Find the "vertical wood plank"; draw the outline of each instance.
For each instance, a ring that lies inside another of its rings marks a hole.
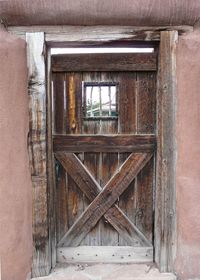
[[[138,71],[137,76],[137,133],[140,134],[151,134],[155,133],[156,123],[155,121],[156,117],[156,73],[147,72],[139,73]]]
[[[137,208],[135,223],[136,225],[150,242],[152,243],[153,225],[153,197],[154,167],[154,159],[152,158],[146,165],[138,175],[137,177],[137,181],[136,200],[136,210]]]
[[[159,266],[162,272],[168,271],[172,271],[175,259],[176,237],[176,208],[175,204],[176,200],[175,181],[175,161],[176,155],[174,151],[176,146],[175,139],[175,121],[176,87],[176,48],[178,37],[177,31],[162,31],[161,34],[159,55],[158,78],[158,85],[157,98],[158,102],[157,107],[158,115],[157,119],[158,131],[157,158],[157,181],[155,205],[156,210],[155,217],[155,259]]]
[[[119,90],[119,132],[122,133],[133,133],[133,135],[136,131],[136,118],[137,114],[136,109],[136,73],[130,72],[132,73],[126,72],[122,73],[118,74],[119,87],[118,92]]]
[[[54,161],[53,148],[52,137],[52,133],[54,130],[54,119],[55,121],[54,115],[53,92],[52,82],[51,63],[51,50],[47,49],[46,55],[47,59],[46,64],[47,71],[46,75],[47,83],[47,168],[48,190],[48,204],[49,216],[49,243],[51,247],[51,254],[49,254],[49,263],[51,263],[51,268],[54,268],[56,264],[56,227],[56,189]]]
[[[82,130],[82,116],[81,112],[82,108],[82,73],[69,72],[65,74],[65,79],[66,83],[65,86],[66,98],[65,102],[66,112],[66,124],[64,133],[71,134],[80,134]],[[67,175],[67,192],[68,196],[66,201],[64,203],[66,210],[68,213],[67,217],[68,221],[68,230],[84,210],[84,197],[82,193],[79,188],[69,174],[65,174]],[[64,234],[63,230],[60,236]],[[79,157],[82,158],[82,156],[80,153]],[[62,222],[65,223],[65,221]]]
[[[56,234],[57,239],[57,243],[58,243],[68,229],[69,228],[68,223],[68,211],[67,207],[68,197],[68,189],[66,185],[66,174],[64,169],[57,161],[56,170],[57,168],[56,185],[56,190],[57,188],[56,195],[56,207],[57,213],[56,217],[57,231],[56,229],[57,235]]]
[[[136,104],[136,94],[137,90],[136,73],[131,73],[126,72],[118,74],[119,87],[118,91],[119,97],[119,126],[118,130],[121,134],[125,133],[129,134],[130,133],[135,134],[136,132],[137,115]],[[122,210],[129,218],[135,224],[135,215],[136,211],[135,198],[135,179],[129,186],[125,192],[120,196],[119,201],[119,206]],[[126,160],[130,153],[119,153],[119,167]],[[124,245],[130,245],[119,235],[119,245],[123,246]]]
[[[89,171],[91,173],[98,183],[100,183],[100,178],[101,170],[100,172],[101,158],[101,154],[99,153],[86,153],[88,152],[84,153],[84,164]],[[89,233],[81,243],[80,245],[100,246],[101,244],[101,235],[100,229],[101,225],[99,224],[102,222],[98,222],[97,224]],[[84,197],[84,210],[87,208],[90,203],[86,197]]]
[[[65,130],[67,134],[74,134],[81,133],[82,129],[82,73],[78,73],[68,72],[70,73],[66,73],[66,109],[67,113],[66,130]]]
[[[64,83],[65,79],[65,74],[61,73],[54,73],[53,76],[53,86],[54,98],[55,122],[54,127],[55,133],[60,133],[60,134],[64,133],[66,126],[66,111],[65,102],[66,104],[65,95]]]
[[[26,33],[27,51],[28,72],[29,78],[29,116],[30,120],[29,143],[30,165],[33,184],[33,244],[34,248],[33,253],[33,257],[32,276],[35,277],[47,275],[49,273],[51,266],[50,260],[51,248],[49,240],[49,227],[47,197],[48,197],[47,190],[47,177],[46,162],[47,158],[46,149],[46,99],[45,76],[44,44],[44,33],[41,32],[37,33]]]

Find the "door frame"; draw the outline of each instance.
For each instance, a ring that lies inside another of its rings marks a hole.
[[[173,272],[176,252],[176,193],[175,182],[176,150],[175,128],[176,120],[176,49],[178,37],[178,33],[182,33],[192,28],[190,27],[174,26],[155,27],[98,26],[94,27],[68,26],[57,27],[47,26],[41,26],[37,27],[11,27],[8,31],[26,40],[27,44],[27,51],[29,74],[29,112],[30,120],[29,143],[29,152],[33,189],[33,242],[34,248],[33,257],[32,276],[36,277],[48,275],[51,269],[56,263],[55,191],[55,187],[53,169],[52,144],[51,91],[51,62],[50,47],[76,47],[131,46],[136,45],[141,47],[148,42],[149,45],[159,42],[158,58],[157,101],[157,164],[156,173],[154,227],[154,246],[155,250],[154,255],[155,261],[161,272]]]

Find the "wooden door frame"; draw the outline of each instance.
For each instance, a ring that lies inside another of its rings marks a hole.
[[[127,45],[131,46],[135,44],[142,46],[148,41],[150,45],[155,42],[160,42],[159,51],[158,76],[157,91],[157,140],[158,144],[157,151],[156,185],[155,190],[155,211],[154,215],[155,225],[154,237],[155,261],[161,272],[169,272],[173,271],[176,251],[176,200],[175,177],[176,149],[175,131],[176,115],[176,47],[179,33],[192,30],[189,26],[151,27],[99,26],[93,27],[67,26],[63,27],[41,26],[39,27],[13,27],[9,28],[9,32],[13,33],[27,41],[27,49],[29,73],[29,103],[30,125],[29,148],[33,187],[33,234],[34,246],[32,275],[36,277],[49,274],[51,268],[55,266],[56,260],[55,197],[55,189],[53,169],[51,115],[51,62],[50,47],[57,47],[119,46],[122,46],[126,40]]]

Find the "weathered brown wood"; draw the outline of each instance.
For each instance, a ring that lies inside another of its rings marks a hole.
[[[122,73],[118,73],[117,76],[117,81],[119,82],[118,91],[119,97],[118,95],[119,105],[118,103],[120,115],[119,116],[119,132],[123,134],[125,133],[127,134],[131,134],[129,133],[135,134],[136,130],[136,119],[137,115],[136,106],[136,73],[128,72],[124,72]]]
[[[49,256],[48,235],[49,235],[48,230],[48,224],[47,193],[46,186],[47,188],[47,181],[46,176],[37,176],[31,176],[32,181],[33,191],[33,248],[33,253],[32,272],[33,278],[37,275],[48,275],[50,267],[49,262]]]
[[[71,154],[67,154],[57,153],[56,156],[66,170],[72,177],[79,187],[89,200],[89,202],[93,201],[97,195],[101,192],[102,188],[90,174],[85,167],[75,155]],[[149,246],[149,243],[142,233],[141,234],[132,223],[130,223],[126,216],[122,212],[115,204],[114,208],[109,209],[105,215],[105,219],[110,222],[115,229],[123,236],[129,245],[135,244],[135,240],[136,238],[138,243]]]
[[[29,82],[28,86],[29,92],[29,109],[30,107],[29,116],[30,120],[29,125],[29,145],[30,165],[33,184],[33,230],[33,255],[32,276],[36,277],[48,275],[51,267],[51,249],[49,237],[49,226],[47,196],[48,198],[47,189],[47,168],[46,164],[47,160],[46,147],[46,99],[45,76],[44,45],[44,33],[26,33],[28,70],[28,76]]]
[[[46,57],[47,59],[46,64],[46,68],[47,98],[47,133],[46,131],[47,139],[47,177],[48,183],[47,181],[48,187],[48,205],[49,227],[49,237],[50,241],[49,242],[51,249],[51,254],[49,254],[49,261],[51,264],[51,268],[54,268],[57,262],[56,257],[56,243],[57,245],[56,238],[56,188],[54,162],[54,157],[52,152],[53,146],[52,136],[54,129],[54,114],[52,98],[53,94],[52,80],[51,65],[51,52],[49,48],[46,52]]]
[[[101,153],[101,183],[102,189],[113,176],[117,170],[118,168],[118,153]],[[103,225],[101,231],[101,245],[103,246],[107,246],[109,245],[114,246],[118,246],[118,242],[119,236],[118,238],[118,233],[105,218],[102,218],[102,223]],[[108,123],[108,130],[109,128],[109,121]],[[112,129],[112,125],[110,128]],[[115,212],[117,211],[112,211]]]
[[[67,116],[65,132],[69,134],[74,134],[81,133],[82,129],[82,73],[76,73],[72,72],[70,73],[66,73],[66,108]]]
[[[99,192],[101,188],[100,185],[100,179],[101,171],[100,167],[101,161],[101,154],[99,153],[90,153],[84,152],[84,165],[90,173],[86,174],[86,177],[92,175],[95,180],[99,185],[99,187],[97,193]],[[97,246],[101,245],[101,238],[102,240],[101,233],[101,224],[102,226],[101,219],[97,224],[88,234],[85,238],[86,239],[85,241],[86,245],[93,246]],[[91,201],[84,191],[85,201],[84,210],[87,209],[87,208],[92,200]],[[94,187],[93,185],[92,189]],[[82,244],[83,243],[79,244],[82,245]]]
[[[115,202],[141,170],[150,159],[152,156],[152,154],[147,154],[132,154],[124,163],[119,170],[106,185],[100,194],[97,195],[97,196],[90,205],[83,213],[76,222],[65,235],[60,241],[59,245],[71,246],[75,246],[79,245],[81,241],[90,230],[95,226],[98,221],[107,211]]]
[[[145,151],[152,151],[155,147],[156,137],[153,135],[134,135],[124,134],[122,135],[55,135],[53,140],[54,144],[54,151],[56,152],[60,151],[77,152],[122,152]]]
[[[53,73],[53,94],[54,98],[53,102],[54,102],[53,106],[54,110],[54,132],[57,133],[63,133],[65,132],[66,122],[66,105],[65,107],[66,100],[66,96],[64,86],[64,81],[65,75],[62,73],[58,73],[60,74],[55,73],[54,75]]]
[[[9,26],[8,29],[9,32],[18,36],[21,38],[24,38],[26,32],[45,32],[45,40],[49,47],[74,47],[81,46],[79,47],[92,46],[103,46],[109,43],[113,44],[115,42],[123,42],[128,43],[131,41],[147,42],[158,41],[160,40],[160,31],[169,30],[177,30],[181,34],[185,32],[193,32],[193,26],[188,26],[184,25],[180,26],[66,26]]]
[[[155,133],[156,123],[156,73],[152,73],[144,72],[142,73],[137,73],[137,133],[140,134],[144,134]]]
[[[57,174],[56,179],[57,179],[56,186],[57,184],[56,193],[56,213],[57,211],[56,220],[57,227],[56,230],[56,235],[57,243],[58,243],[68,229],[69,225],[68,224],[69,219],[68,214],[68,208],[65,206],[69,205],[67,204],[68,200],[68,190],[66,182],[66,174],[64,169],[61,164],[60,165],[57,161],[56,170]]]
[[[152,216],[153,210],[153,195],[154,173],[154,159],[152,158],[141,171],[137,176],[136,189],[135,199],[137,212],[135,214],[135,223],[138,229],[140,229],[148,239],[151,244],[153,241],[152,236],[153,238],[153,214]]]
[[[157,67],[157,55],[154,53],[136,53],[116,54],[118,53],[112,54],[108,53],[100,54],[91,53],[89,54],[75,54],[65,55],[67,54],[53,55],[52,58],[52,71],[56,72],[79,71],[156,71]]]
[[[155,207],[156,210],[155,215],[155,259],[159,266],[161,271],[173,271],[173,267],[175,259],[176,237],[176,201],[175,178],[175,162],[176,156],[175,149],[175,115],[176,93],[176,49],[178,37],[177,31],[163,31],[161,34],[161,38],[159,54],[158,83],[158,89],[157,96],[158,102],[157,107],[158,115],[157,119],[158,127],[158,137],[157,160],[157,181]]]

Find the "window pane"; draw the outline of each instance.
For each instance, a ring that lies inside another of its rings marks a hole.
[[[115,85],[111,85],[107,84],[109,85],[86,85],[85,88],[85,95],[86,117],[108,117],[117,116],[116,107],[116,87]]]

